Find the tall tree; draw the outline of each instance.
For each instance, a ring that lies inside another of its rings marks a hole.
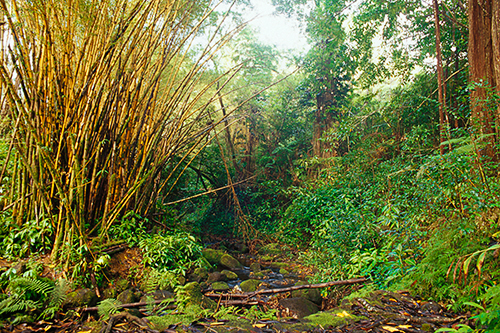
[[[500,93],[500,0],[470,0],[468,5],[469,33],[468,55],[470,67],[470,80],[476,87],[471,93],[472,121],[476,128],[479,135],[483,137],[487,135],[486,140],[488,143],[485,154],[491,157],[499,154],[494,145],[499,142],[500,108],[498,104],[491,104],[492,92]]]

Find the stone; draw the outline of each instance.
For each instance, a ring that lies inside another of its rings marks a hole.
[[[208,279],[207,282],[211,282],[224,281],[227,279],[225,275],[220,273],[221,272],[213,272],[208,275]]]
[[[224,254],[224,252],[212,249],[203,249],[202,252],[203,255],[207,260],[210,264],[217,265],[219,264]]]
[[[277,269],[282,269],[280,268],[288,269],[290,265],[288,263],[282,262],[274,262],[270,264],[271,267]]]
[[[128,289],[122,292],[117,296],[117,300],[123,304],[127,304],[136,302],[137,300],[133,291],[134,290]]]
[[[215,310],[217,307],[217,303],[203,295],[201,291],[200,284],[197,282],[192,282],[187,284],[182,288],[182,292],[183,296],[187,300],[185,306],[195,306],[197,305],[205,309],[210,309]]]
[[[238,269],[242,268],[242,264],[236,259],[228,254],[224,254],[221,258],[220,260],[220,264],[226,267],[231,270]]]
[[[214,291],[223,291],[228,290],[230,289],[229,285],[225,282],[224,282],[218,281],[220,282],[213,282],[211,286]]]
[[[442,307],[438,303],[430,301],[431,302],[424,302],[421,306],[421,310],[423,311],[427,311],[431,313],[436,314],[440,313],[442,311]]]
[[[288,310],[299,318],[302,318],[316,313],[321,309],[316,304],[312,302],[307,299],[300,297],[294,298],[288,298],[279,300],[279,304]]]
[[[302,297],[307,299],[318,305],[322,304],[323,297],[322,299],[321,292],[317,289],[302,289],[300,290],[296,290],[292,292],[292,297]],[[297,286],[301,285],[310,284],[306,281],[301,280],[303,281],[298,281],[295,285]]]
[[[87,307],[91,307],[96,305],[98,298],[94,290],[86,288],[75,291],[68,294],[65,301],[64,306],[68,308]]]
[[[221,271],[221,274],[225,275],[227,280],[236,280],[238,279],[238,275],[234,272],[228,270],[225,270]]]
[[[261,271],[261,267],[260,263],[256,262],[255,262],[250,265],[250,270],[255,273]]]
[[[247,292],[252,292],[256,291],[261,282],[262,281],[254,279],[251,279],[241,282],[240,287],[242,291]]]
[[[209,273],[208,273],[207,269],[199,267],[194,270],[193,274],[195,274],[202,278],[206,278],[207,277]]]
[[[114,288],[106,288],[102,293],[103,299],[114,298],[116,298],[117,292],[118,291]]]

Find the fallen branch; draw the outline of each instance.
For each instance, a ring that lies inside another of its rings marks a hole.
[[[368,280],[364,277],[360,278],[345,280],[334,281],[325,283],[301,285],[283,288],[268,289],[260,290],[253,292],[248,292],[237,294],[225,293],[227,294],[220,294],[208,293],[204,296],[215,298],[223,297],[226,298],[249,298],[253,297],[257,295],[266,294],[273,294],[292,291],[303,289],[325,288],[326,287],[345,285],[350,285],[354,284],[363,283]]]

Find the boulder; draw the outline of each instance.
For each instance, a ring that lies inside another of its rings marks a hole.
[[[242,264],[236,259],[228,254],[224,254],[221,258],[220,260],[220,264],[226,267],[231,270],[238,269],[242,268]]]
[[[241,282],[240,287],[242,291],[247,292],[251,292],[256,291],[261,282],[262,281],[254,279],[251,279]]]
[[[202,252],[203,255],[207,260],[210,264],[217,265],[219,264],[224,254],[224,252],[212,249],[203,249]]]
[[[302,318],[316,313],[321,309],[316,304],[302,297],[298,297],[294,298],[288,298],[279,300],[279,304],[285,308],[287,308],[291,313],[295,315],[299,318]]]
[[[221,270],[221,274],[225,275],[226,279],[229,280],[236,280],[238,279],[238,275],[235,273],[231,271],[227,270],[223,270],[222,272]]]
[[[137,301],[137,299],[135,296],[134,291],[130,289],[126,289],[117,296],[117,300],[122,304],[126,304],[133,303]]]
[[[180,292],[185,300],[186,298],[185,307],[193,306],[197,305],[205,309],[209,309],[216,310],[217,306],[216,302],[204,296],[201,291],[200,284],[197,282],[192,282],[185,285]]]
[[[84,289],[77,290],[68,294],[65,301],[64,306],[68,308],[87,307],[91,307],[96,305],[98,298],[94,290],[86,288]]]
[[[213,282],[211,286],[214,291],[223,291],[228,290],[230,289],[229,285],[225,282],[220,282],[221,281],[217,282]]]
[[[116,298],[117,292],[118,291],[114,288],[108,288],[104,290],[103,291],[102,293],[103,299],[113,298]]]
[[[213,272],[208,275],[208,279],[207,282],[211,282],[224,281],[227,279],[225,275],[219,272]]]
[[[318,305],[322,304],[323,297],[322,299],[321,292],[317,289],[302,289],[300,290],[296,290],[292,292],[292,297],[296,298],[297,297],[301,297],[305,298]],[[308,282],[306,281],[299,281],[295,284],[296,286],[308,284]]]

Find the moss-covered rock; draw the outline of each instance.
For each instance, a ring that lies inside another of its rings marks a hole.
[[[64,306],[70,308],[84,307],[85,306],[90,307],[96,305],[98,299],[96,294],[94,290],[86,288],[87,289],[82,289],[72,292],[67,295],[66,300]]]
[[[187,284],[180,290],[177,292],[179,293],[178,298],[182,297],[185,301],[185,307],[194,306],[199,306],[205,309],[214,309],[218,306],[214,301],[204,296],[201,291],[200,284],[196,282],[192,282]]]
[[[289,271],[283,268],[282,267],[279,271],[280,274],[284,275],[288,275],[289,273]]]
[[[238,269],[242,268],[242,265],[238,260],[231,256],[227,254],[225,254],[221,257],[220,262],[220,264],[226,267],[231,270]]]
[[[255,273],[261,271],[261,267],[260,263],[256,262],[255,262],[250,265],[250,270]]]
[[[250,274],[250,278],[261,279],[265,278],[267,276],[262,272],[251,272]]]
[[[289,263],[281,262],[274,262],[270,264],[271,267],[277,269],[282,269],[282,268],[286,269],[290,266]]]
[[[115,283],[117,293],[120,293],[124,291],[125,290],[130,288],[130,281],[129,281],[126,279],[120,279],[116,281],[116,285]]]
[[[210,249],[203,249],[202,252],[202,254],[205,258],[210,264],[217,265],[220,263],[221,259],[224,254],[224,252],[218,250]]]
[[[200,267],[199,267],[195,269],[193,273],[197,275],[202,278],[206,278],[208,276],[209,272],[208,273],[207,269]]]
[[[240,287],[242,291],[247,292],[251,292],[256,291],[261,282],[262,281],[254,279],[251,279],[241,282]]]
[[[136,302],[137,300],[137,299],[133,290],[129,289],[122,291],[117,297],[117,300],[123,304],[127,304]]]
[[[319,306],[305,298],[298,297],[296,298],[288,298],[279,300],[279,304],[285,308],[286,308],[291,312],[298,316],[296,317],[302,318],[318,312],[319,310]]]
[[[296,290],[292,292],[292,297],[302,297],[307,299],[311,301],[316,304],[321,305],[323,299],[321,295],[321,292],[317,289],[302,289],[300,290]],[[296,286],[308,284],[308,282],[306,281],[299,281],[295,284]]]
[[[231,271],[227,270],[223,270],[222,272],[221,270],[221,274],[225,275],[227,280],[236,280],[238,279],[238,275],[235,273]]]
[[[117,294],[117,290],[114,288],[105,288],[102,293],[102,297],[105,299],[112,298],[116,298]]]
[[[350,324],[350,323],[364,319],[364,317],[360,317],[353,314],[345,310],[341,309],[337,309],[333,311],[322,312],[316,313],[305,317],[304,321],[309,323],[315,326],[319,326],[325,328],[332,327],[336,327]]]
[[[228,284],[225,282],[219,281],[217,282],[213,282],[211,286],[214,291],[222,291],[229,290],[230,288]]]
[[[208,280],[206,281],[210,283],[212,282],[223,281],[227,280],[227,276],[219,272],[213,272],[208,275]]]

